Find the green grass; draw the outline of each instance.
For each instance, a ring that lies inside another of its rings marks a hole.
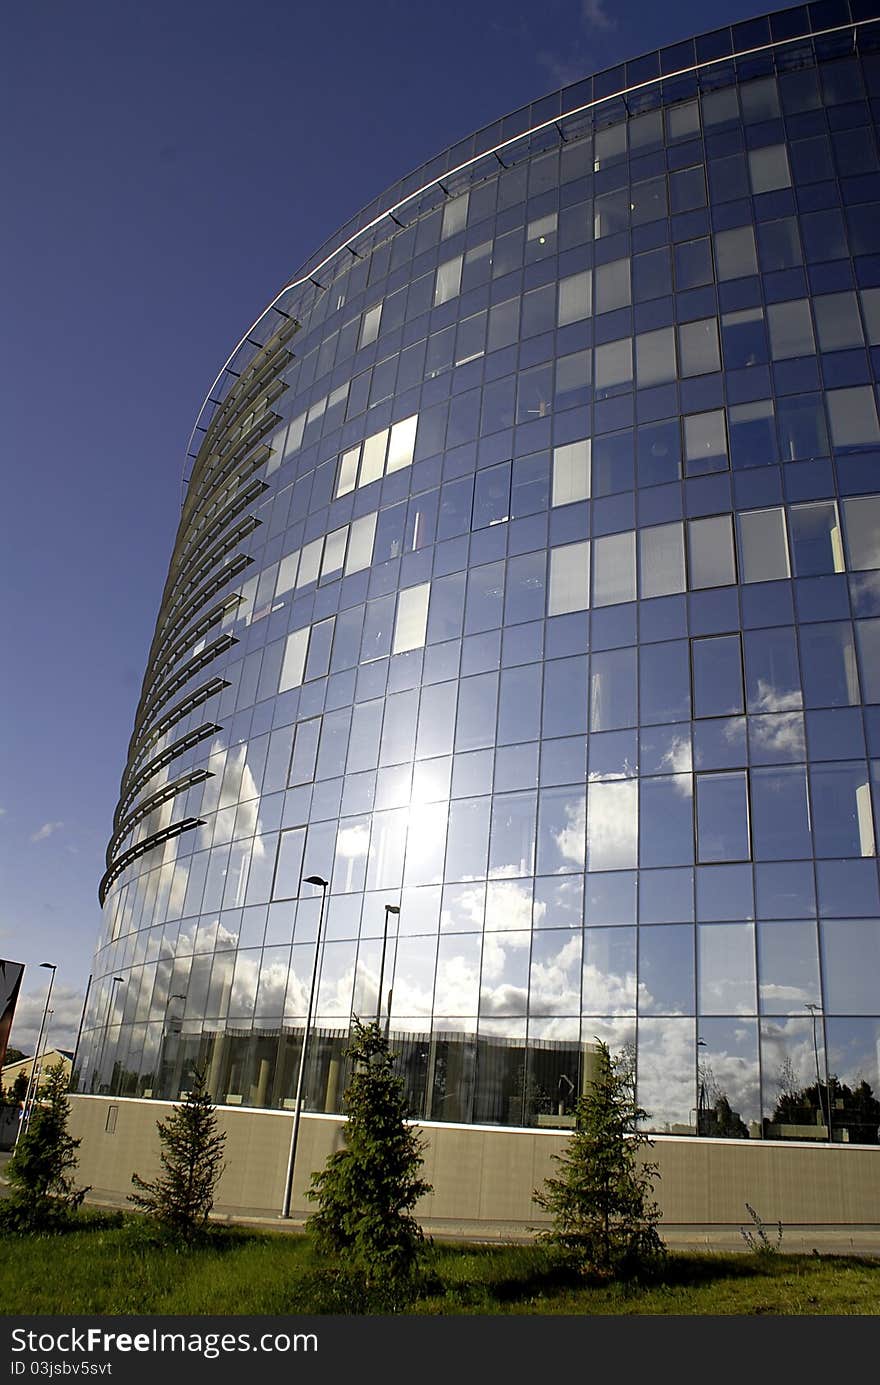
[[[88,1213],[77,1230],[49,1237],[0,1237],[0,1279],[4,1314],[283,1314],[370,1311],[371,1306],[350,1275],[328,1266],[307,1236],[215,1228],[201,1247],[184,1249],[158,1243],[142,1221]],[[429,1251],[424,1291],[407,1311],[423,1314],[784,1314],[880,1314],[880,1260],[852,1256],[716,1254],[670,1254],[657,1280],[647,1285],[582,1286],[560,1271],[540,1246],[465,1246],[440,1243]]]

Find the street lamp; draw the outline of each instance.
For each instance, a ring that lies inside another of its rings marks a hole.
[[[100,1084],[101,1069],[106,1044],[111,1012],[115,994],[115,989],[116,985],[123,982],[125,978],[121,976],[114,976],[111,981],[110,990],[103,1034],[99,1054],[98,1061],[96,1065],[96,1074]],[[107,1085],[112,1087],[112,1083]]]
[[[703,1066],[700,1062],[699,1048],[708,1046],[704,1038],[697,1038],[697,1058],[698,1066],[697,1070],[698,1086],[698,1104],[696,1109],[697,1119],[697,1136],[704,1134],[704,1113],[706,1109],[706,1091],[705,1074]]]
[[[820,1006],[814,1002],[808,1002],[805,1007],[811,1012],[812,1029],[817,1085],[817,1098],[822,1119],[826,1120],[826,1112],[822,1098],[817,1039],[817,1014],[820,1010]],[[830,1086],[826,1079],[827,1116],[827,1141],[832,1142],[831,1110]]]
[[[44,1033],[55,976],[57,968],[56,964],[42,963],[39,968],[52,970],[37,1042],[22,1113],[18,1126],[14,1148],[16,1148],[23,1129],[27,1128],[35,1076]]]
[[[172,1017],[170,1013],[173,1001],[180,1000],[184,1003],[184,1010],[187,999],[186,993],[172,993],[167,997],[162,1042],[162,1060],[159,1079],[161,1087],[172,1095],[179,1094],[182,1078],[183,1057],[184,1047],[182,1039],[174,1046],[171,1042],[171,1035],[182,1035],[183,1012],[180,1017]],[[166,1089],[164,1079],[166,1065],[168,1073],[168,1085]]]
[[[301,1118],[303,1082],[314,1003],[326,900],[329,886],[328,881],[316,875],[305,877],[305,882],[322,888],[322,898],[316,942],[308,1010],[302,1045],[296,1089],[294,1117],[288,1159],[281,1217],[289,1220],[296,1152]]]
[[[383,984],[389,922],[389,915],[396,915],[399,919],[400,911],[399,906],[386,903],[382,950],[381,956],[377,998],[376,1025],[380,1024]],[[388,1014],[388,1021],[390,1026],[391,996],[393,992],[389,991]]]
[[[88,980],[75,1045],[71,1067],[71,1073],[70,1086],[72,1087],[75,1079],[77,1058],[89,997],[93,977],[90,972]]]

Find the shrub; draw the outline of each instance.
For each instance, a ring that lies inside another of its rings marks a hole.
[[[0,1205],[0,1228],[27,1233],[66,1229],[82,1202],[89,1188],[76,1188],[72,1175],[78,1164],[77,1151],[81,1141],[69,1134],[67,1127],[70,1111],[67,1095],[67,1077],[62,1065],[58,1064],[47,1069],[39,1098],[34,1104],[28,1128],[23,1131],[5,1172],[11,1192]]]
[[[643,1161],[641,1152],[652,1143],[637,1127],[647,1114],[635,1102],[632,1063],[625,1057],[612,1059],[606,1044],[599,1044],[595,1079],[577,1104],[575,1129],[564,1152],[554,1157],[560,1168],[560,1177],[549,1178],[534,1195],[536,1203],[552,1215],[552,1226],[539,1234],[539,1239],[555,1248],[568,1265],[581,1274],[603,1279],[638,1274],[653,1265],[666,1249],[656,1229],[661,1213],[652,1196],[658,1165]]]
[[[349,1118],[343,1132],[345,1147],[331,1154],[323,1171],[314,1174],[308,1196],[319,1208],[306,1225],[315,1235],[319,1248],[344,1254],[348,1265],[358,1268],[368,1289],[384,1283],[393,1295],[404,1295],[412,1280],[424,1247],[423,1231],[410,1212],[420,1197],[432,1190],[417,1174],[424,1161],[420,1139],[406,1120],[408,1113],[403,1080],[393,1072],[394,1057],[379,1024],[354,1022],[354,1038],[347,1052],[353,1064],[352,1077],[344,1095],[344,1110]]]
[[[205,1086],[205,1074],[197,1069],[185,1101],[175,1106],[167,1121],[156,1121],[161,1145],[160,1161],[163,1172],[152,1182],[147,1182],[134,1172],[132,1182],[139,1191],[129,1195],[129,1200],[154,1220],[161,1228],[186,1242],[194,1241],[203,1233],[213,1204],[216,1185],[223,1170],[223,1151],[227,1134],[217,1129],[216,1109]]]

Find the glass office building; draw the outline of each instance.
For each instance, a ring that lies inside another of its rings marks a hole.
[[[175,1099],[199,1063],[218,1103],[284,1109],[292,1100],[320,942],[306,1081],[306,1110],[340,1111],[350,1017],[386,1017],[415,1113],[427,1121],[566,1127],[600,1039],[632,1056],[651,1130],[698,1136],[828,1139],[877,1144],[880,1118],[880,905],[876,852],[880,779],[880,450],[876,384],[880,354],[880,31],[875,0],[827,0],[703,35],[591,76],[482,129],[384,193],[318,251],[252,327],[217,378],[192,436],[181,525],[157,622],[100,892],[105,914],[75,1080],[83,1092]]]

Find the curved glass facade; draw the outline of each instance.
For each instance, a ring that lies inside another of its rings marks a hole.
[[[595,75],[484,129],[390,190],[307,263],[230,358],[199,418],[179,532],[141,696],[101,891],[105,917],[77,1076],[80,1091],[176,1098],[198,1062],[218,1103],[292,1107],[322,905],[308,874],[329,881],[306,1089],[307,1110],[339,1111],[350,1016],[386,1014],[415,1112],[427,1120],[564,1127],[590,1071],[596,1037],[632,1052],[651,1129],[678,1134],[821,1139],[874,1143],[880,1127],[880,916],[876,848],[880,751],[880,442],[876,386],[880,344],[880,27],[870,6],[833,0],[715,32]]]

